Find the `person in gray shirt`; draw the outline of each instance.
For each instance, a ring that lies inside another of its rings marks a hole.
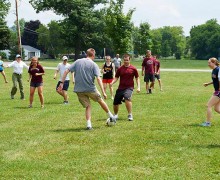
[[[90,130],[92,129],[91,118],[91,107],[90,98],[94,101],[99,103],[103,110],[108,114],[109,118],[113,121],[115,121],[115,119],[104,100],[102,98],[100,94],[95,85],[95,77],[105,99],[108,97],[104,91],[104,90],[101,77],[100,76],[100,71],[98,65],[95,63],[93,61],[95,57],[95,50],[91,48],[87,50],[87,56],[86,58],[78,59],[64,72],[59,88],[57,89],[62,90],[63,86],[63,82],[64,82],[66,77],[69,72],[74,72],[75,78],[75,82],[74,91],[77,95],[79,101],[86,110],[85,111],[87,123],[87,129]]]
[[[115,71],[116,73],[118,69],[121,65],[121,57],[120,59],[119,54],[116,54],[116,57],[114,58],[112,62],[114,63],[115,67]]]

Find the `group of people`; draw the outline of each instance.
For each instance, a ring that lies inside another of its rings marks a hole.
[[[91,48],[87,50],[87,56],[88,57],[76,60],[71,66],[68,62],[68,58],[65,56],[62,57],[63,62],[59,63],[54,75],[54,79],[57,79],[58,72],[60,75],[59,80],[56,87],[56,91],[64,98],[64,104],[68,104],[68,97],[67,92],[70,81],[69,72],[71,72],[74,85],[74,91],[77,95],[79,101],[85,109],[86,122],[87,122],[86,128],[90,130],[92,129],[91,114],[91,106],[90,99],[96,102],[98,102],[101,107],[107,114],[111,121],[116,122],[118,118],[119,106],[124,101],[128,114],[128,120],[133,121],[132,108],[132,96],[134,89],[134,78],[137,85],[137,92],[140,93],[140,80],[137,68],[131,65],[131,58],[129,54],[124,54],[122,64],[118,54],[116,56],[111,62],[111,56],[106,56],[106,61],[102,66],[101,71],[103,75],[101,80],[100,70],[97,64],[93,61],[95,58],[95,50]],[[32,57],[30,65],[26,65],[22,60],[20,54],[16,55],[16,60],[6,66],[13,68],[12,80],[13,84],[11,91],[11,99],[14,99],[19,84],[20,95],[20,99],[24,100],[24,96],[22,78],[23,68],[28,69],[29,77],[28,82],[30,82],[30,88],[29,107],[32,108],[32,105],[36,88],[37,88],[42,109],[44,107],[43,84],[43,79],[42,77],[45,73],[44,68],[40,65],[37,57]],[[211,126],[211,120],[212,106],[216,112],[220,113],[220,78],[219,63],[216,58],[210,58],[208,61],[208,65],[212,70],[212,82],[204,83],[204,87],[213,84],[215,90],[207,105],[207,118],[205,122],[200,125],[203,126]],[[162,89],[160,78],[160,62],[155,58],[157,57],[151,55],[151,51],[147,50],[146,56],[143,60],[142,65],[142,75],[146,84],[146,89],[147,93],[151,94],[154,87],[154,83],[156,77],[158,80],[161,91]],[[109,86],[111,97],[113,100],[113,108],[114,114],[110,111],[108,106],[103,99],[95,84],[95,79],[96,79],[105,100],[107,97],[106,92],[107,86]],[[3,61],[0,60],[0,71],[3,76],[6,84],[9,81],[7,81],[3,67]],[[119,79],[119,84],[114,97],[113,92],[113,86]]]
[[[147,49],[146,56],[143,60],[142,65],[142,76],[144,76],[144,81],[146,84],[146,90],[147,94],[152,94],[152,91],[154,87],[155,81],[155,77],[158,81],[161,92],[162,90],[162,86],[160,76],[160,62],[157,58],[156,56],[152,56],[151,51]],[[150,86],[149,84],[150,81]]]

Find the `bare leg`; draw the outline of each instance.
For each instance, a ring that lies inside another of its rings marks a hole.
[[[5,72],[3,71],[0,73],[2,74],[6,84],[7,83],[8,83],[7,79],[6,78]]]
[[[91,105],[88,105],[86,108],[85,114],[86,116],[86,120],[91,120]]]
[[[128,114],[132,114],[132,102],[128,100],[125,100],[126,110],[127,108]]]
[[[104,92],[106,93],[107,85],[107,83],[103,83]]]
[[[212,107],[217,105],[220,106],[218,104],[220,103],[220,99],[218,97],[214,96],[212,96],[209,100],[207,104],[207,122],[211,122],[212,111]],[[219,109],[215,107],[215,110],[217,110]]]
[[[112,100],[113,98],[113,86],[109,84],[109,87]]]
[[[162,91],[162,86],[161,79],[158,79],[159,87],[160,87],[160,91]]]
[[[30,87],[30,95],[29,99],[30,107],[31,107],[33,102],[35,90],[35,87]]]
[[[113,108],[114,110],[114,114],[117,115],[119,110],[119,105],[114,105]]]
[[[101,99],[99,102],[98,100],[98,102],[104,111],[107,113],[109,112],[109,109],[106,103]]]
[[[44,105],[44,101],[43,90],[43,86],[39,86],[38,89],[38,95],[41,103],[41,107],[45,106]]]

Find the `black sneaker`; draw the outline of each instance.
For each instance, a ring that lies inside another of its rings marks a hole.
[[[87,127],[86,130],[93,130],[93,128],[91,127]]]
[[[149,90],[149,94],[152,94],[152,90],[150,88]]]

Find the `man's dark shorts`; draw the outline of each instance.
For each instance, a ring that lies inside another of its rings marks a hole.
[[[158,81],[160,78],[160,74],[155,74],[155,77]]]
[[[114,100],[113,105],[117,105],[122,104],[122,100],[125,99],[123,100],[127,100],[131,101],[133,90],[132,88],[127,88],[129,89],[122,89],[124,90],[117,89]]]
[[[69,87],[69,80],[65,80],[67,81],[64,81],[63,85],[63,89],[61,89],[67,91]],[[56,87],[56,91],[57,90],[61,82],[62,81],[59,81]]]
[[[145,74],[144,78],[144,82],[154,82],[155,81],[155,77],[154,74]]]

